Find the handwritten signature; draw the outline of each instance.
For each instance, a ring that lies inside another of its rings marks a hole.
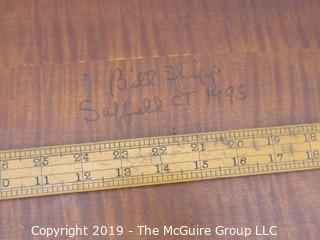
[[[137,73],[136,78],[137,79],[132,79],[128,80],[123,69],[119,68],[116,68],[111,70],[110,75],[109,93],[113,98],[116,90],[121,91],[119,92],[124,91],[130,89],[134,89],[143,88],[151,86],[153,86],[155,82],[158,78],[158,74],[157,72],[152,70],[146,71],[141,71]]]
[[[173,108],[184,107],[192,107],[195,103],[196,95],[203,91],[207,99],[206,103],[208,107],[213,106],[229,104],[233,105],[236,102],[245,101],[248,97],[247,85],[241,84],[237,86],[232,85],[228,85],[224,87],[218,86],[218,81],[221,70],[219,67],[211,64],[201,64],[196,60],[192,59],[187,63],[178,62],[173,64],[166,64],[158,71],[151,69],[135,72],[132,68],[129,73],[120,67],[114,67],[109,72],[106,84],[107,88],[106,96],[108,103],[104,105],[101,109],[97,109],[94,105],[89,94],[79,105],[79,108],[84,115],[84,120],[88,122],[93,122],[98,120],[102,117],[114,122],[119,130],[125,126],[129,127],[132,122],[132,118],[145,115],[158,114],[166,111],[164,106],[172,106]],[[163,99],[157,95],[137,101],[131,102],[129,91],[153,87],[162,80],[167,81],[167,89],[173,90]],[[196,81],[196,87],[186,88],[180,88],[179,84],[186,86],[190,86],[183,81]],[[119,94],[124,95],[126,99],[115,97]],[[87,73],[85,74],[86,82],[90,79]],[[113,101],[114,98],[120,101]]]
[[[144,98],[141,102],[136,109],[132,109],[132,104],[130,100],[126,100],[122,105],[117,102],[111,103],[112,107],[105,106],[102,111],[102,116],[106,119],[113,118],[114,122],[116,123],[117,127],[121,129],[123,125],[130,126],[133,116],[141,116],[146,114],[159,113],[164,111],[161,98],[157,96],[152,97],[154,98]],[[93,108],[91,99],[86,99],[80,103],[80,109],[86,113],[85,117],[84,117],[86,121],[97,121],[100,116],[99,112]]]

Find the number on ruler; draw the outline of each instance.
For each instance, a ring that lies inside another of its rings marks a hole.
[[[202,143],[192,143],[191,146],[192,151],[195,152],[200,151],[204,151],[204,144]]]
[[[129,168],[120,168],[116,169],[117,173],[117,177],[127,177],[131,176],[131,169]]]
[[[167,147],[165,146],[161,146],[153,148],[152,149],[152,155],[154,156],[158,156],[167,154]]]
[[[319,150],[315,150],[311,151],[307,151],[306,153],[307,155],[307,159],[310,160],[319,159],[320,155],[320,154]]]
[[[304,134],[305,140],[305,142],[312,141],[316,141],[317,140],[317,136],[316,133],[312,132],[314,133],[308,133]]]
[[[10,180],[8,179],[4,179],[0,180],[2,188],[3,186],[4,188],[9,187],[10,184]]]
[[[230,148],[243,148],[244,146],[244,141],[242,140],[237,140],[229,139],[231,140],[227,140],[227,147]]]
[[[34,167],[36,167],[47,166],[49,163],[48,157],[41,157],[33,159]]]
[[[87,153],[76,153],[72,156],[74,157],[74,161],[77,162],[82,162],[89,161],[89,154]]]
[[[280,143],[280,139],[279,136],[271,136],[269,137],[268,138],[268,145],[279,144]]]
[[[9,164],[8,161],[0,161],[0,167],[1,171],[3,169],[8,169]]]
[[[36,183],[35,185],[41,185],[41,182],[43,183],[42,184],[47,185],[49,184],[49,181],[48,176],[42,176],[42,180],[41,179],[41,177],[37,176],[35,177]]]
[[[169,164],[159,164],[155,165],[155,166],[157,170],[157,173],[168,172],[170,171],[169,166]]]
[[[269,161],[272,162],[277,161],[281,161],[283,157],[283,153],[278,153],[274,154],[270,154],[268,155],[269,157]]]
[[[89,171],[84,171],[82,175],[82,173],[75,173],[75,174],[77,178],[78,183],[80,181],[87,181],[92,179],[91,174],[91,172]]]
[[[236,166],[242,165],[246,165],[247,161],[247,158],[245,157],[237,158],[236,157],[232,158],[233,160],[233,165]]]
[[[199,161],[194,161],[195,167],[195,169],[205,169],[209,167],[208,161],[206,160],[197,160]]]
[[[126,150],[115,150],[114,152],[113,150],[113,155],[115,160],[120,159],[127,159],[128,157],[128,151]]]

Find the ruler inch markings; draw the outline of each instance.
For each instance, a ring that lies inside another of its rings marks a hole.
[[[213,132],[203,133],[196,133],[166,136],[87,143],[14,150],[6,150],[0,151],[0,200],[68,193],[81,192],[138,186],[195,181],[205,179],[224,178],[273,173],[278,173],[301,170],[320,170],[320,159],[312,155],[311,159],[307,159],[307,152],[313,154],[313,146],[320,142],[320,124],[299,125]],[[160,172],[156,171],[152,158],[158,158]],[[126,155],[116,159],[114,151],[119,151],[121,156],[124,150]],[[40,185],[35,185],[34,177],[39,176],[40,170]],[[35,167],[34,158],[40,158],[40,165]],[[124,168],[132,169],[130,175],[125,175]],[[74,154],[81,154],[80,162],[76,161]],[[48,164],[41,163],[44,157],[49,159]],[[158,157],[153,154],[153,148],[157,148]],[[277,158],[278,152],[283,154],[282,160]],[[274,161],[270,162],[269,154],[273,155]],[[84,155],[90,156],[86,159],[82,159]],[[121,177],[117,174],[119,167]],[[237,160],[234,166],[234,156]],[[80,182],[77,177],[80,173]],[[241,162],[241,158],[246,159]]]

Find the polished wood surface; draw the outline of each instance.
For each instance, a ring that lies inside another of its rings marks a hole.
[[[316,0],[151,0],[104,1],[92,0],[50,0],[36,1],[0,0],[0,149],[9,149],[104,140],[282,125],[319,122],[320,96],[320,2]],[[263,225],[277,225],[279,236],[275,237],[253,237],[249,239],[320,239],[319,171],[302,172],[137,188],[4,201],[0,202],[0,239],[44,239],[31,236],[31,226],[58,227],[80,225],[122,225],[131,230],[138,224],[160,227],[164,225],[214,226],[219,225],[237,227]],[[121,113],[134,112],[150,100],[152,105],[160,99],[163,107],[162,112],[121,117]],[[171,239],[167,237],[140,237],[136,234],[128,234],[124,237],[106,237],[102,239]],[[141,77],[154,72],[156,77],[152,80]],[[174,239],[199,239],[192,237],[177,237]],[[103,237],[84,237],[79,239],[99,239]],[[145,81],[138,87],[134,87],[140,80]],[[120,114],[108,116],[107,111]],[[224,239],[216,236],[210,239]]]

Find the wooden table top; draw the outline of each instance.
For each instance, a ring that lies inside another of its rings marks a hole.
[[[320,122],[320,0],[196,0],[42,0],[0,0],[0,150],[9,149],[116,139],[295,124]],[[257,176],[115,190],[4,201],[0,202],[0,239],[12,240],[21,239],[46,239],[32,235],[31,230],[33,226],[47,227],[121,225],[128,229],[133,229],[138,225],[157,227],[168,225],[244,227],[265,226],[277,226],[278,236],[252,236],[247,239],[320,239],[320,177],[319,170],[293,173]],[[172,239],[167,236],[152,237],[140,236],[136,232],[120,237],[111,236],[81,237],[77,239]],[[164,111],[133,115],[129,118],[123,117],[124,112],[146,106],[151,108],[159,103]],[[244,239],[240,237],[214,236],[205,239]],[[201,238],[180,236],[173,239],[199,239]],[[54,239],[67,239],[61,236]]]

